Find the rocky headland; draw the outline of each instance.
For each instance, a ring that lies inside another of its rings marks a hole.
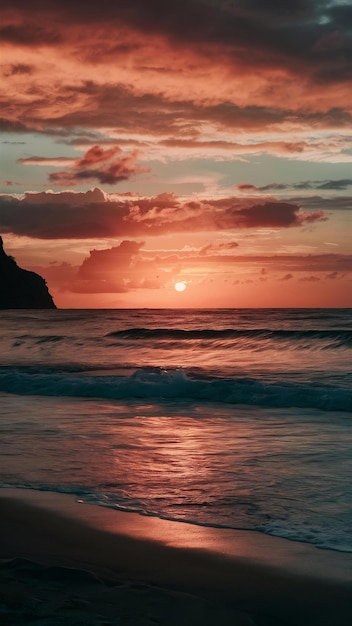
[[[4,250],[2,237],[0,235],[0,309],[55,309],[56,307],[52,297],[49,292],[46,282],[41,276],[33,272],[20,268],[12,257],[6,254]]]

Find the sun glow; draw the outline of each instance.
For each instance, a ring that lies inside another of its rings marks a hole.
[[[174,286],[175,290],[179,292],[183,292],[186,288],[186,283],[184,282],[176,282]]]

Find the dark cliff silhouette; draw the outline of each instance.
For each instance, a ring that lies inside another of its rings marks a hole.
[[[14,259],[6,254],[3,248],[3,243],[1,235],[0,238],[0,309],[55,309],[56,307],[48,290],[45,280],[39,275],[33,272],[25,270],[19,267]]]

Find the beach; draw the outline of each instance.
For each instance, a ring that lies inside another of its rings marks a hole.
[[[265,536],[255,532],[210,528],[117,511],[79,502],[72,495],[17,489],[0,489],[1,575],[1,624],[134,624],[138,625],[167,624],[232,624],[240,626],[311,625],[347,624],[351,618],[352,561],[349,555],[320,550],[308,545]]]

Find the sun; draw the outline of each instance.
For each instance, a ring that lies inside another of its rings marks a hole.
[[[186,283],[184,282],[176,282],[174,286],[175,290],[179,292],[183,292],[186,288]]]

